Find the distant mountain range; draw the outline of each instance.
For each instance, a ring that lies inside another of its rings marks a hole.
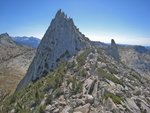
[[[37,48],[40,43],[41,40],[39,38],[31,36],[31,37],[24,36],[20,37],[22,36],[18,36],[14,37],[11,37],[16,43],[27,46],[35,48]],[[108,43],[97,41],[91,41],[95,46],[100,47],[106,47],[112,43]],[[121,44],[116,44],[119,46],[126,46],[130,47],[128,46],[135,47],[136,50],[136,48],[139,49],[139,46],[141,50],[141,48],[145,49],[143,48],[150,50],[150,46],[140,46],[141,45],[137,46],[139,45],[135,45]]]
[[[147,49],[150,50],[150,46],[146,46]]]
[[[22,37],[18,36],[16,37],[12,37],[13,40],[17,43],[21,44],[22,45],[29,46],[35,48],[37,48],[40,42],[40,39],[35,37],[28,37],[24,36]]]

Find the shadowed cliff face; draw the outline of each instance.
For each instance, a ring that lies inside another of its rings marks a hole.
[[[37,50],[36,56],[35,57],[32,63],[29,68],[27,73],[23,80],[22,80],[18,86],[18,90],[19,89],[23,86],[27,85],[30,81],[33,81],[39,79],[41,76],[46,74],[51,70],[55,69],[56,66],[57,68],[57,64],[63,60],[65,61],[66,60],[77,53],[78,51],[87,47],[91,44],[90,43],[86,37],[80,32],[78,30],[74,24],[73,20],[71,18],[67,18],[67,17],[64,13],[59,10],[56,15],[54,19],[52,20],[51,24],[47,30]]]

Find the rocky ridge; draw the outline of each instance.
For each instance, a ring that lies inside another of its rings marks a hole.
[[[150,109],[150,82],[142,76],[133,70],[129,68],[124,64],[114,60],[109,56],[108,56],[106,51],[100,48],[93,47],[81,52],[76,56],[69,60],[69,62],[64,63],[60,64],[58,68],[54,71],[47,74],[47,76],[40,79],[34,83],[32,83],[22,90],[18,92],[11,97],[6,99],[1,105],[3,105],[2,110],[7,113],[8,112],[13,111],[13,113],[20,112],[26,112],[30,113],[34,112],[39,113],[139,113],[143,112],[148,113]],[[10,103],[10,105],[7,104]]]
[[[145,77],[150,80],[150,50],[149,50],[146,48],[142,46],[121,46],[119,47],[118,48],[118,49],[121,61],[129,67],[135,70],[139,73]]]
[[[150,81],[140,74],[126,65],[122,60],[118,60],[118,53],[117,57],[111,54],[108,55],[108,48],[99,47],[92,45],[90,41],[85,38],[85,36],[80,33],[77,28],[69,22],[73,23],[72,19],[66,18],[66,16],[63,12],[59,11],[56,15],[55,19],[52,20],[51,24],[43,38],[39,46],[35,57],[32,63],[29,68],[26,76],[23,80],[19,85],[20,90],[15,92],[12,96],[5,98],[0,104],[0,110],[4,113],[70,113],[148,113],[150,110]],[[112,39],[112,45],[109,47],[112,53],[117,50],[117,52],[120,51],[118,47]]]

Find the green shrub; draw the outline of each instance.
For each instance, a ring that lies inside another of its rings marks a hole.
[[[108,99],[110,97],[113,101],[113,102],[117,104],[121,104],[121,100],[122,101],[124,100],[119,96],[113,95],[115,94],[109,92],[105,94],[104,94],[102,98],[104,99]]]
[[[113,67],[109,67],[108,65],[108,69],[111,74],[118,74],[118,72],[114,66]]]
[[[80,69],[79,72],[79,76],[84,77],[86,77],[87,73],[85,69],[83,68],[84,69]]]
[[[52,98],[53,100],[52,95],[48,95],[47,99],[46,100],[46,105],[53,103],[52,102]]]
[[[82,92],[80,91],[82,91],[82,87],[83,85],[82,84],[77,78],[73,77],[71,79],[70,77],[67,81],[67,84],[72,83],[72,91],[71,89],[72,95]]]
[[[36,113],[45,113],[44,108],[45,110],[45,106],[38,106],[37,110],[36,108]]]
[[[10,100],[10,104],[14,103],[16,100],[16,96],[14,95],[12,95]]]
[[[140,75],[132,71],[134,71],[133,69],[130,73],[130,75],[136,79],[141,83],[143,84],[142,80],[141,79]]]
[[[68,62],[67,65],[67,69],[71,69],[75,67],[76,65],[75,61],[71,62]]]
[[[77,57],[78,66],[79,68],[85,64],[85,61],[88,55],[89,54],[94,50],[92,49],[87,49]]]
[[[59,88],[57,88],[53,93],[52,95],[54,95],[54,98],[58,98],[65,93]]]
[[[17,111],[17,113],[28,113],[32,112],[30,110],[28,111],[32,103],[33,100],[37,106],[36,111],[33,111],[37,113],[39,112],[37,111],[42,111],[42,108],[39,108],[39,104],[44,97],[45,91],[44,93],[44,89],[48,86],[54,90],[52,93],[55,93],[58,97],[61,93],[58,89],[63,81],[66,70],[65,71],[66,63],[61,63],[58,68],[53,72],[48,73],[47,76],[45,76],[41,78],[37,81],[35,82],[31,82],[32,85],[28,85],[28,86],[22,89],[11,96],[6,98],[4,102],[0,104],[1,105],[3,105],[2,111],[5,113],[10,112],[14,107]],[[51,100],[54,98],[49,98],[49,103],[51,103]],[[53,89],[57,89],[56,91]],[[14,104],[17,103],[19,104]]]
[[[118,84],[123,85],[123,82],[117,78],[113,75],[109,73],[108,73],[102,69],[100,68],[99,67],[98,72],[99,77],[105,78],[113,82]]]

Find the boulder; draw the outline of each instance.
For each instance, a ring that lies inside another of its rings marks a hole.
[[[53,113],[59,113],[59,109],[57,108],[53,110]]]
[[[94,100],[94,97],[91,95],[87,94],[86,96],[85,94],[85,102],[88,103],[93,104]]]
[[[90,104],[89,103],[82,106],[78,106],[80,107],[75,108],[73,113],[88,113],[90,108]]]
[[[145,103],[141,102],[141,106],[142,110],[148,112],[146,113],[150,112],[150,106],[148,107]]]
[[[72,112],[72,108],[71,107],[67,105],[67,107],[66,105],[62,111],[62,113],[70,113],[71,110]]]
[[[47,105],[45,109],[45,112],[50,112],[52,110],[52,106],[51,105]]]
[[[81,99],[77,99],[75,100],[76,102],[77,107],[78,106],[86,104],[85,103],[85,101]]]
[[[90,78],[89,78],[87,79],[86,79],[83,85],[83,94],[88,93],[88,89],[89,89],[94,80]]]
[[[75,113],[83,113],[80,111],[74,111],[76,112],[72,112]]]
[[[129,110],[130,111],[134,113],[141,113],[141,112],[139,108],[136,104],[133,99],[127,98],[126,97],[126,102],[125,102],[127,107]]]
[[[106,109],[110,111],[117,108],[115,104],[111,98],[109,97],[106,101],[105,106],[106,104]]]
[[[11,113],[15,113],[15,109],[13,109],[9,112]]]

